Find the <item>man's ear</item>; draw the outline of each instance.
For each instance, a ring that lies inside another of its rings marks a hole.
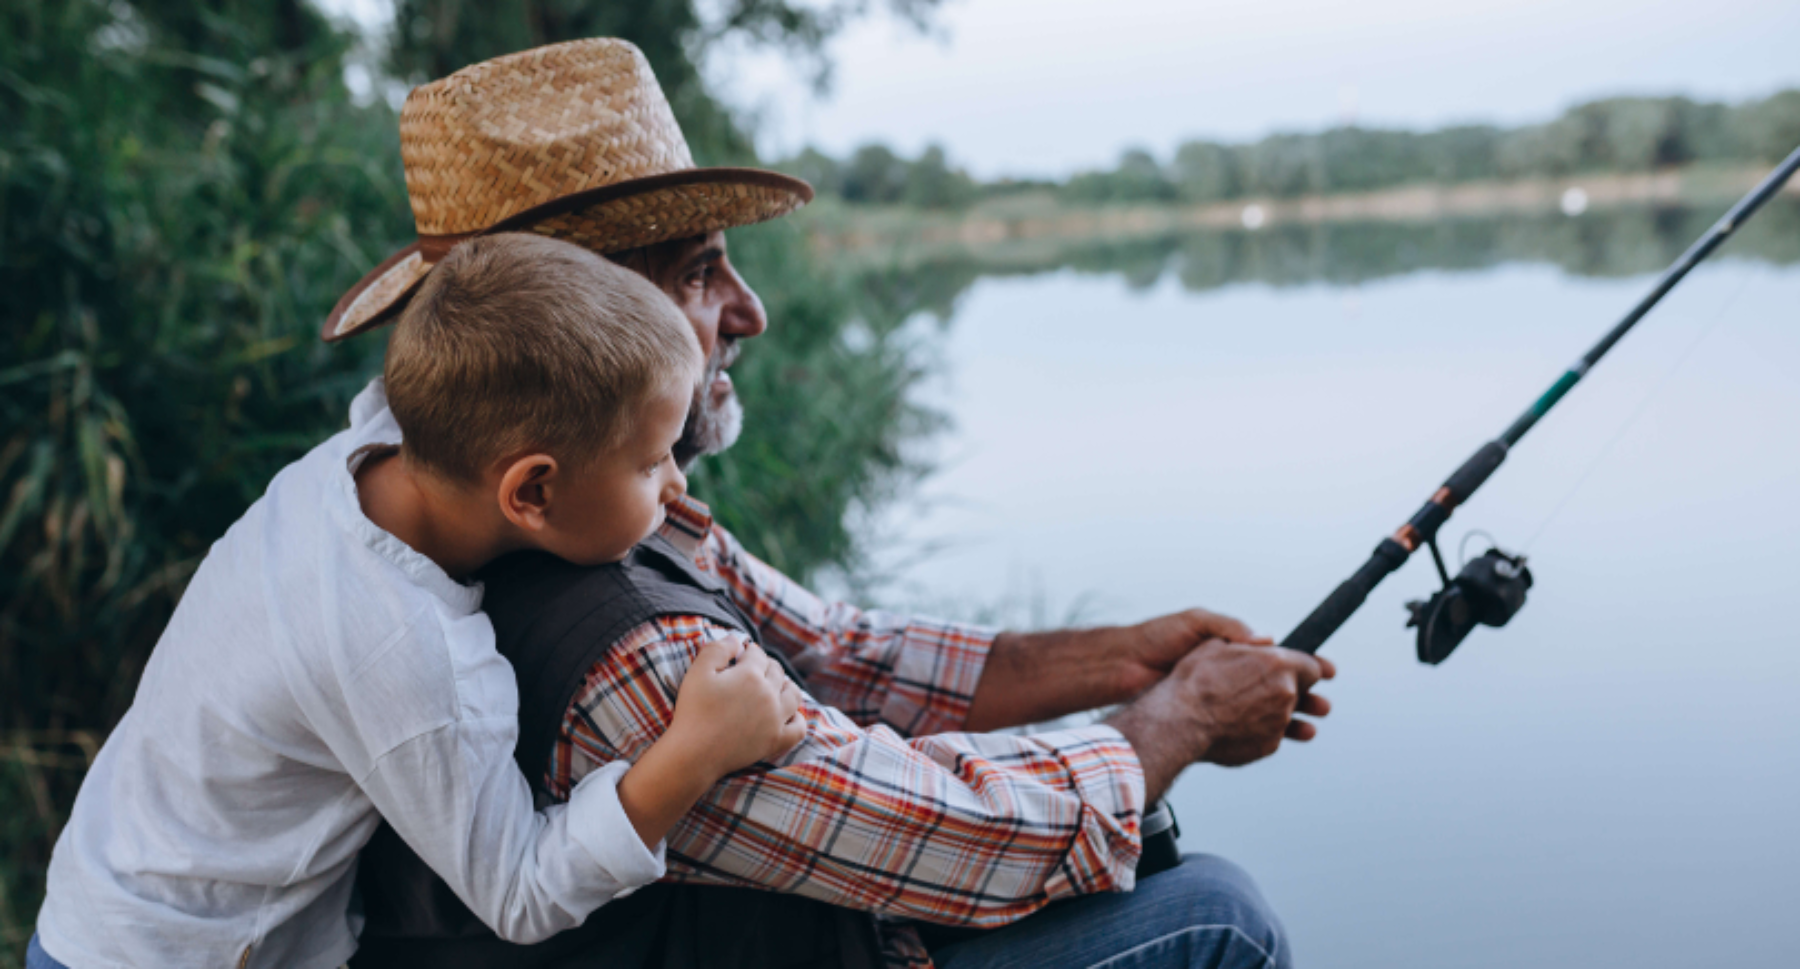
[[[548,454],[528,454],[510,461],[502,470],[498,487],[498,502],[502,515],[516,527],[531,533],[541,532],[547,525],[547,518],[554,499],[560,469],[557,461]]]

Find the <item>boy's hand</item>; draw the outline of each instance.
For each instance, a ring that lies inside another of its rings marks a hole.
[[[666,731],[627,772],[617,785],[620,803],[646,847],[661,841],[705,793],[725,775],[788,752],[804,738],[808,726],[800,711],[801,691],[759,646],[735,638],[714,641],[701,648],[677,690],[675,714]]]
[[[698,654],[678,689],[675,715],[668,733],[712,771],[715,779],[758,762],[775,759],[796,746],[806,735],[806,720],[799,712],[801,691],[757,644],[732,640],[717,640],[706,645]]]

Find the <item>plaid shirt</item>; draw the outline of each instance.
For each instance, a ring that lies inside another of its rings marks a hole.
[[[700,503],[686,498],[670,506],[663,534],[727,584],[735,601],[757,625],[765,647],[781,650],[806,677],[807,738],[781,760],[728,776],[667,836],[669,880],[776,889],[879,915],[885,962],[892,967],[929,967],[932,961],[905,919],[983,928],[1010,923],[1061,897],[1133,888],[1145,787],[1135,752],[1118,732],[1102,725],[1031,735],[950,733],[962,725],[994,635],[989,631],[827,604],[741,548]],[[638,758],[672,722],[678,684],[704,643],[740,634],[695,616],[654,619],[629,633],[590,671],[565,718],[548,773],[549,789],[561,798],[585,774],[613,760]]]

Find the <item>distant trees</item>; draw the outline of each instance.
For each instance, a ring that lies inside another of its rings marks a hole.
[[[1201,141],[1190,141],[1179,148],[1175,155],[1170,177],[1181,199],[1192,202],[1203,202],[1232,197],[1240,194],[1241,179],[1230,148],[1219,144]]]
[[[943,147],[931,144],[914,160],[905,159],[884,145],[872,144],[859,148],[842,163],[810,147],[777,167],[807,181],[822,195],[832,195],[854,204],[906,204],[929,209],[952,209],[966,206],[976,196],[976,183],[964,170],[951,168]]]
[[[1112,169],[1079,172],[1051,190],[1066,201],[1081,204],[1172,202],[1202,203],[1258,196],[1280,197],[1373,190],[1402,184],[1561,176],[1590,171],[1640,171],[1704,161],[1774,161],[1800,144],[1800,90],[1790,90],[1736,106],[1681,98],[1619,97],[1579,104],[1550,122],[1508,129],[1484,125],[1459,125],[1428,132],[1342,127],[1316,133],[1279,133],[1245,145],[1195,140],[1180,145],[1167,165],[1143,148],[1128,149]],[[933,208],[954,208],[980,198],[1015,190],[1014,183],[979,184],[946,164],[942,149],[934,146],[912,162],[879,145],[866,145],[841,164],[811,148],[784,166],[821,190],[855,204],[909,204]]]
[[[1786,90],[1761,101],[1741,106],[1730,112],[1725,121],[1725,134],[1731,143],[1739,146],[1748,156],[1763,159],[1783,158],[1800,141],[1800,90]]]

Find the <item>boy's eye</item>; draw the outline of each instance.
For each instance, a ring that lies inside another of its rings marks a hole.
[[[653,476],[659,470],[665,459],[660,459],[645,468],[644,472],[646,476]]]

